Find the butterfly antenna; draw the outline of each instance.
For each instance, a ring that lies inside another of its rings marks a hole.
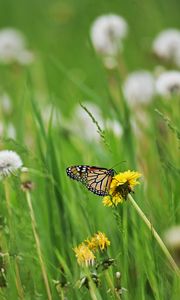
[[[116,164],[112,166],[112,170],[113,169],[118,165],[122,164],[123,163],[127,163],[125,160],[120,162],[119,162]]]

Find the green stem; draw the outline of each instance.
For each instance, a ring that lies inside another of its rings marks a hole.
[[[15,243],[14,233],[14,229],[12,221],[13,221],[12,215],[11,200],[11,196],[9,182],[9,177],[5,178],[3,182],[4,184],[5,197],[6,201],[8,219],[9,231],[9,240],[12,245]],[[23,300],[24,298],[23,292],[23,288],[20,275],[19,266],[17,262],[17,258],[15,258],[14,265],[16,277],[15,278],[15,282],[18,294],[20,299]],[[9,259],[9,263],[10,265],[10,261]],[[10,247],[11,249],[11,246]]]
[[[8,181],[8,178],[5,178],[3,182],[4,184],[5,197],[6,201],[7,210],[9,219],[11,219],[11,217],[12,213],[11,208],[10,193]]]
[[[129,200],[133,206],[136,210],[139,215],[143,220],[147,226],[158,243],[168,260],[171,266],[179,277],[180,277],[180,270],[171,255],[164,243],[152,225],[143,212],[137,204],[131,195],[129,193],[128,198]]]
[[[106,270],[105,273],[105,277],[110,288],[114,295],[115,299],[120,300],[121,300],[120,293],[119,295],[115,288],[111,279],[109,272],[109,270]]]
[[[36,228],[36,222],[34,213],[31,201],[31,197],[29,191],[26,191],[26,197],[29,209],[29,211],[31,219],[32,230],[33,232],[36,245],[37,252],[39,260],[39,261],[41,268],[42,274],[44,281],[48,298],[48,300],[52,300],[52,297],[50,288],[48,280],[48,278],[45,266],[42,255],[40,241]]]
[[[19,297],[20,300],[24,300],[24,293],[21,281],[20,273],[19,270],[18,259],[16,256],[15,261],[15,267],[16,279],[15,277],[17,289]]]

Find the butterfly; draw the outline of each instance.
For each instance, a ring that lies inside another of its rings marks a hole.
[[[83,165],[78,165],[76,166],[72,166],[67,168],[66,171],[68,176],[73,179],[79,181],[86,186],[87,189],[97,195],[102,196],[108,195],[109,190],[111,182],[115,172],[114,169],[110,169],[93,166]]]

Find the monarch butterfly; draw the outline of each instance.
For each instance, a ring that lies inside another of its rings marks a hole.
[[[108,195],[109,188],[113,177],[115,172],[113,169],[110,169],[93,166],[83,165],[80,165],[76,166],[72,166],[67,168],[66,171],[68,176],[73,179],[79,181],[86,186],[88,190],[89,190],[97,195],[102,196]]]

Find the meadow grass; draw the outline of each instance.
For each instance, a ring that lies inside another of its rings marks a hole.
[[[28,172],[22,174],[18,173],[0,181],[0,300],[89,299],[162,300],[167,299],[178,300],[180,293],[180,278],[154,237],[153,231],[149,230],[128,199],[116,207],[105,207],[102,203],[102,198],[91,193],[79,183],[71,180],[66,175],[67,166],[86,164],[110,168],[117,164],[116,171],[136,170],[142,173],[141,183],[135,189],[133,197],[163,241],[165,230],[180,222],[180,160],[179,151],[180,139],[179,116],[179,97],[174,97],[169,102],[157,96],[148,107],[144,108],[148,121],[148,126],[141,129],[141,136],[134,133],[130,122],[133,112],[128,107],[122,93],[122,83],[125,72],[139,68],[153,69],[156,65],[156,61],[148,51],[155,34],[165,27],[178,27],[179,15],[179,4],[175,1],[119,1],[71,1],[30,1],[4,1],[0,2],[1,27],[10,26],[19,28],[26,34],[35,53],[35,61],[31,66],[23,67],[18,65],[0,66],[0,88],[7,91],[13,100],[13,110],[10,115],[0,114],[2,123],[6,126],[11,121],[16,129],[16,138],[12,139],[4,134],[0,141],[1,150],[8,149],[16,151],[21,157]],[[118,70],[106,70],[92,48],[88,35],[91,23],[98,14],[113,12],[124,16],[128,21],[130,28],[129,36],[125,42],[125,50]],[[58,108],[70,124],[74,106],[87,99],[99,105],[105,118],[117,119],[123,128],[123,134],[120,139],[108,131],[102,131],[95,117],[85,106],[88,122],[94,123],[94,130],[99,132],[100,142],[90,142],[72,133],[64,124],[64,119],[59,118],[54,127],[53,119]],[[94,282],[89,269],[79,266],[73,248],[98,231],[104,232],[111,243],[103,259],[111,258],[114,262],[105,269],[99,267]],[[48,103],[52,106],[48,120],[44,121],[43,112]],[[22,190],[23,182],[32,182],[32,190]],[[86,277],[88,281],[88,288],[84,282]]]

